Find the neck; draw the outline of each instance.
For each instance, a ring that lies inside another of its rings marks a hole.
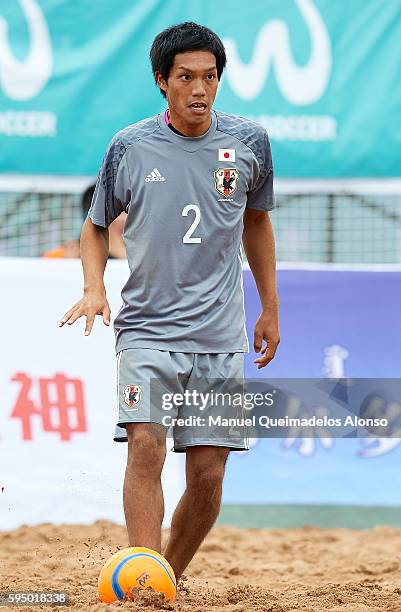
[[[212,121],[210,111],[202,122],[196,125],[190,124],[186,122],[172,110],[168,109],[168,114],[170,121],[174,128],[180,132],[184,135],[190,137],[195,137],[200,136],[207,132],[210,127]]]

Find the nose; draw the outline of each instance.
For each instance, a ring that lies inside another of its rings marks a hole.
[[[203,79],[200,77],[196,79],[193,79],[192,84],[192,96],[195,97],[203,97],[206,95],[206,91],[205,86]]]

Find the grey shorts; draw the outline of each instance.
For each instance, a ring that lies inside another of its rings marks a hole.
[[[121,350],[117,356],[117,373],[118,413],[114,439],[118,442],[127,442],[126,423],[158,423],[164,426],[168,437],[172,437],[174,441],[173,451],[184,452],[187,447],[201,445],[228,447],[233,450],[249,450],[246,426],[241,421],[245,415],[241,401],[243,391],[244,353],[218,353],[214,354],[188,353],[139,348]]]

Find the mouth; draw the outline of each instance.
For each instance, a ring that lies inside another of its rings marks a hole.
[[[196,102],[189,105],[190,110],[196,114],[201,114],[205,113],[207,109],[207,105],[205,103],[201,102]]]

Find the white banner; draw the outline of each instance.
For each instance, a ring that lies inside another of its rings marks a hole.
[[[105,327],[100,317],[96,317],[94,328],[90,337],[84,337],[84,318],[72,326],[58,327],[59,318],[82,296],[82,274],[80,261],[0,258],[0,366],[0,529],[12,529],[22,524],[55,523],[89,523],[98,519],[107,519],[124,524],[122,490],[127,450],[127,444],[113,442],[117,410],[113,329]],[[163,477],[166,512],[164,525],[169,525],[172,512],[184,487],[184,456],[168,452]],[[120,292],[128,274],[127,262],[109,261],[106,270],[106,284],[112,315],[116,315],[121,303]],[[171,449],[172,441],[168,438],[167,446]]]

